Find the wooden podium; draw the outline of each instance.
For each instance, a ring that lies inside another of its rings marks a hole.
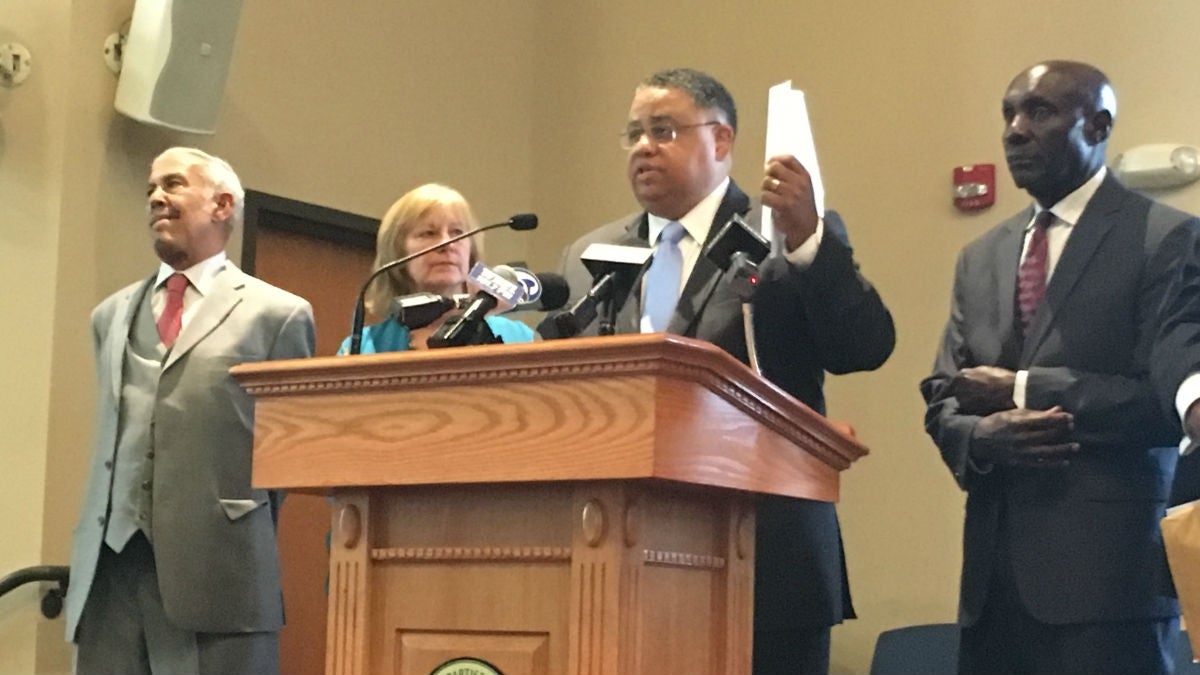
[[[326,674],[428,675],[458,657],[477,659],[505,675],[645,675],[665,673],[750,675],[756,492],[835,502],[839,473],[867,450],[824,419],[711,344],[660,334],[259,363],[234,367],[233,374],[256,401],[254,484],[261,487],[333,494]],[[486,668],[464,665],[453,673],[490,673]]]

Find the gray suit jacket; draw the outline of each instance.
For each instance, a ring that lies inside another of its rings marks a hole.
[[[957,263],[952,309],[932,375],[920,384],[927,403],[926,428],[967,497],[960,616],[965,625],[975,622],[982,612],[998,549],[1007,550],[1023,607],[1042,622],[1058,624],[1164,617],[1176,614],[1158,530],[1177,454],[1168,446],[1179,436],[1156,402],[1148,371],[1149,350],[1157,324],[1159,300],[1176,252],[1162,244],[1170,232],[1192,217],[1129,191],[1110,175],[1101,185],[1076,225],[1057,265],[1028,336],[1022,337],[1015,324],[1015,289],[1025,227],[1032,218],[1032,208],[1018,213],[964,248]],[[1042,410],[1058,405],[1075,417],[1074,437],[1083,451],[1064,468],[1043,470],[1001,467],[982,472],[967,460],[973,430],[980,417],[963,412],[948,386],[960,368],[981,365],[1028,371],[1027,407]]]
[[[252,400],[228,374],[228,368],[239,363],[312,356],[314,349],[314,325],[309,302],[255,279],[228,262],[162,365],[153,419],[130,422],[151,425],[154,451],[152,538],[160,589],[167,616],[179,627],[200,632],[277,631],[283,623],[279,562],[275,536],[276,495],[250,486],[254,410]],[[103,538],[112,462],[116,451],[123,366],[134,311],[153,282],[153,277],[122,289],[99,304],[91,316],[98,385],[96,424],[91,466],[81,517],[74,534],[66,612],[67,638],[73,640],[91,586]]]

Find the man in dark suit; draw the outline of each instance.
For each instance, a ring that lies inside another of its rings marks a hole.
[[[1177,504],[1200,499],[1200,453],[1194,452],[1195,444],[1200,441],[1200,371],[1200,225],[1177,228],[1165,245],[1178,252],[1179,259],[1171,275],[1162,308],[1160,329],[1152,357],[1152,371],[1161,400],[1178,424],[1177,428],[1183,437],[1180,447],[1185,456],[1180,459],[1174,480],[1171,503]]]
[[[666,331],[710,341],[744,362],[748,360],[740,299],[718,267],[699,255],[700,249],[737,213],[757,229],[762,205],[772,208],[778,241],[773,255],[764,261],[755,297],[757,344],[763,375],[822,414],[825,408],[822,386],[825,371],[839,373],[875,369],[887,359],[895,343],[892,317],[869,282],[858,273],[841,219],[834,212],[816,213],[810,176],[794,157],[774,157],[766,165],[761,203],[751,199],[728,178],[737,126],[736,108],[727,90],[711,76],[688,68],[655,73],[636,89],[622,143],[629,151],[629,180],[643,212],[600,227],[571,245],[563,258],[566,275],[573,289],[588,289],[591,279],[578,258],[589,243],[600,242],[644,247],[657,244],[654,264],[635,284],[617,319],[618,333]],[[782,498],[765,498],[758,507],[755,598],[754,671],[757,675],[828,672],[830,626],[854,616],[847,585],[838,523],[833,504]],[[655,274],[665,246],[673,246],[677,265],[668,275]]]
[[[67,638],[78,643],[76,673],[121,675],[268,675],[278,672],[278,632],[283,624],[279,561],[275,538],[277,495],[250,486],[254,402],[227,373],[237,363],[312,356],[315,331],[309,302],[242,273],[224,254],[225,245],[241,218],[244,194],[237,176],[225,161],[191,148],[171,148],[154,161],[148,183],[148,228],[161,264],[154,274],[107,297],[93,312],[92,325],[98,384],[96,430],[86,497],[74,538],[66,610]]]
[[[1169,673],[1172,644],[1178,633],[1177,604],[1171,595],[1159,528],[1175,463],[1171,430],[1155,400],[1148,375],[1148,358],[1171,250],[1162,243],[1170,231],[1193,218],[1126,190],[1105,168],[1106,147],[1116,112],[1115,94],[1103,73],[1084,63],[1053,61],[1031,67],[1012,80],[1003,99],[1004,149],[1015,182],[1035,203],[964,247],[957,264],[951,313],[931,376],[920,385],[927,404],[926,428],[967,497],[959,619],[962,626],[960,673]]]

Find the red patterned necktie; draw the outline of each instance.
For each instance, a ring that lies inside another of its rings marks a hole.
[[[157,322],[158,333],[163,344],[168,348],[172,347],[181,329],[182,320],[184,295],[189,283],[185,275],[177,272],[168,277],[165,283],[166,289],[166,304],[162,313]]]
[[[1048,251],[1047,230],[1054,220],[1054,215],[1048,210],[1043,210],[1037,216],[1034,221],[1032,234],[1029,239],[1025,257],[1020,266],[1018,274],[1017,297],[1017,308],[1022,329],[1026,333],[1034,320],[1038,308],[1044,298],[1048,275]]]

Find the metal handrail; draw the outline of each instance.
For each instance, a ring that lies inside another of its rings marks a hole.
[[[57,586],[47,590],[41,601],[41,613],[48,619],[56,618],[61,612],[64,598],[69,581],[69,567],[65,566],[42,565],[23,568],[9,574],[0,579],[0,597],[27,583],[48,582],[56,582]]]

